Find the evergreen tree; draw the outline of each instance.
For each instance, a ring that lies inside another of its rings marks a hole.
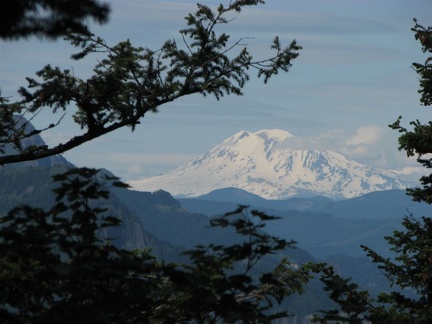
[[[361,323],[366,320],[378,323],[432,323],[432,220],[430,216],[415,217],[411,212],[403,220],[404,230],[393,231],[393,235],[385,237],[395,255],[395,258],[385,258],[366,246],[362,246],[370,258],[397,289],[391,292],[383,292],[376,298],[372,298],[367,291],[359,291],[357,285],[335,273],[331,267],[320,266],[321,279],[330,295],[331,299],[339,305],[339,309],[323,312],[322,316],[315,317],[318,322],[327,323],[335,320],[348,323]],[[390,127],[400,132],[399,143],[399,149],[406,151],[407,156],[417,156],[417,161],[428,169],[432,168],[432,121],[424,124],[417,120],[410,123],[413,129],[409,130],[401,125],[401,116]],[[412,29],[415,34],[415,38],[421,43],[423,52],[429,54],[424,63],[413,63],[413,67],[419,76],[420,88],[419,92],[421,104],[427,107],[432,104],[432,27],[424,27],[414,20],[415,25]],[[412,196],[414,201],[432,203],[432,174],[420,178],[421,187],[408,189],[407,194]]]
[[[428,155],[432,153],[432,120],[425,124],[418,120],[410,122],[413,127],[412,131],[400,125],[401,117],[393,124],[390,127],[402,133],[399,138],[399,150],[404,150],[408,156],[416,156],[419,163],[428,169],[432,169],[432,158]],[[428,107],[432,105],[432,27],[424,27],[415,20],[415,25],[412,30],[415,32],[415,38],[421,43],[423,53],[429,54],[424,63],[413,63],[413,67],[419,76],[419,80],[420,88],[418,92],[421,96],[420,101],[423,106]],[[432,205],[432,172],[431,174],[421,177],[420,182],[423,186],[412,189],[408,189],[408,194],[412,196],[414,201],[423,201]]]

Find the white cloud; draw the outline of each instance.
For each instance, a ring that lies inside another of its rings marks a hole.
[[[392,170],[395,172],[400,175],[407,175],[415,173],[420,174],[426,174],[428,173],[426,169],[422,167],[407,166],[409,167],[404,167],[400,169],[396,170]]]
[[[419,166],[408,166],[398,169],[390,170],[397,174],[401,180],[416,183],[417,185],[419,184],[419,180],[422,176],[430,174],[430,170],[427,169]]]
[[[382,127],[374,125],[369,125],[350,130],[342,129],[333,129],[319,134],[315,136],[296,136],[286,141],[285,146],[294,149],[304,149],[329,150],[338,152],[356,161],[375,167],[389,169],[401,169],[404,167],[411,166],[416,164],[415,159],[408,159],[405,153],[398,151],[397,133],[386,127]]]
[[[372,126],[361,127],[359,128],[355,131],[355,135],[351,137],[346,140],[346,144],[350,146],[354,146],[371,145],[376,144],[383,136],[384,131],[381,127],[372,125]]]
[[[136,174],[141,175],[143,172],[142,164],[140,163],[132,163],[127,169],[127,174],[132,175]]]

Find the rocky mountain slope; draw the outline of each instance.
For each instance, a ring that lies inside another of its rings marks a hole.
[[[178,197],[196,197],[210,192],[216,189],[232,187],[242,189],[267,199],[281,199],[297,196],[314,196],[319,195],[329,197],[333,199],[343,199],[355,197],[371,192],[394,189],[404,189],[405,185],[401,182],[396,174],[386,170],[373,168],[349,159],[339,153],[331,151],[299,150],[290,148],[290,140],[293,136],[288,132],[281,130],[262,130],[255,133],[242,131],[227,139],[206,153],[198,157],[185,165],[163,175],[129,182],[135,190],[146,191],[165,190]]]

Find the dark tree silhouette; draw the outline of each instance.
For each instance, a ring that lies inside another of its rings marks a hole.
[[[108,5],[95,0],[82,0],[78,1],[70,0],[1,0],[0,5],[2,9],[0,13],[0,38],[6,40],[15,40],[32,36],[37,36],[41,38],[57,39],[66,35],[71,32],[78,33],[88,33],[89,31],[87,24],[89,17],[98,23],[105,23],[108,21],[109,9]]]

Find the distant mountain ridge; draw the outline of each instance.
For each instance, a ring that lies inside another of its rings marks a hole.
[[[203,195],[217,189],[228,188],[232,187],[242,189],[266,199],[284,199],[296,196],[304,197],[311,196],[323,196],[338,200],[356,197],[370,192],[395,189],[405,189],[406,187],[396,174],[390,171],[370,167],[349,159],[341,154],[332,151],[302,150],[290,149],[290,142],[294,136],[287,131],[275,129],[273,130],[263,130],[253,133],[246,131],[241,131],[225,140],[214,148],[183,166],[164,175],[128,182],[135,190],[146,191],[166,190],[177,197],[195,197]]]
[[[323,214],[328,214],[334,217],[346,219],[388,219],[395,218],[399,219],[406,215],[411,214],[417,217],[424,216],[431,217],[432,213],[430,205],[413,201],[411,196],[408,196],[405,190],[392,190],[371,192],[361,196],[343,200],[336,201],[326,197],[318,196],[303,198],[294,197],[282,200],[268,200],[239,189],[232,188],[214,190],[210,193],[196,198],[177,198],[181,205],[190,211],[205,214],[212,216],[234,208],[237,204],[246,205],[258,210],[267,209],[274,211],[288,211],[292,210],[304,212],[309,212]]]

